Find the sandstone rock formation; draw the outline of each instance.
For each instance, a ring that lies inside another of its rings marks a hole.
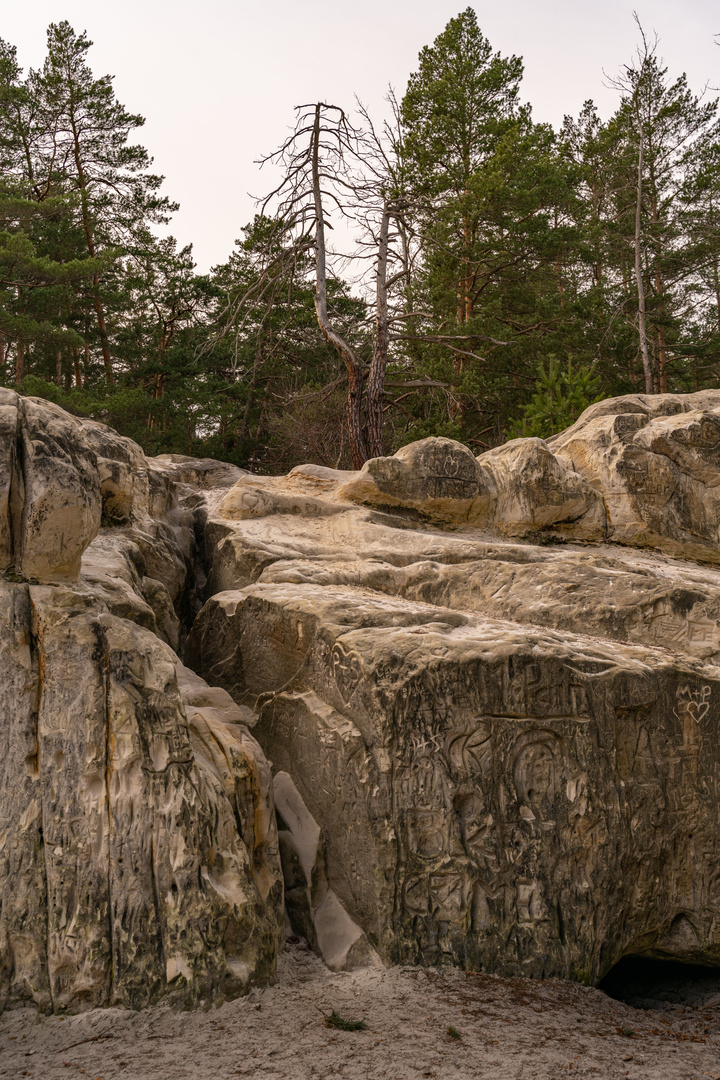
[[[101,490],[95,455],[79,428],[64,411],[55,406],[0,389],[0,571],[13,567],[22,575],[45,581],[72,580],[77,574],[82,554],[98,530],[101,516]]]
[[[242,477],[210,515],[205,531],[212,594],[190,631],[185,662],[260,715],[255,733],[286,788],[292,781],[296,819],[317,823],[327,885],[385,962],[454,963],[508,974],[557,975],[595,982],[626,952],[720,965],[720,831],[717,824],[720,764],[715,746],[720,715],[720,553],[714,495],[720,474],[715,432],[720,422],[720,392],[699,395],[625,398],[594,405],[570,430],[550,441],[520,439],[478,457],[451,440],[427,439],[351,474],[302,466],[284,478]],[[314,836],[308,824],[285,857],[286,884],[295,927],[309,936],[315,859],[302,858],[302,837]]]
[[[657,548],[675,554],[716,563],[720,560],[719,534],[720,491],[720,391],[703,391],[689,395],[635,395],[602,402],[590,407],[573,426],[551,440],[551,449],[558,457],[602,492],[608,515],[608,533],[616,542]]]
[[[224,692],[187,671],[165,641],[178,641],[184,591],[192,574],[192,524],[172,480],[146,461],[138,447],[99,425],[74,419],[55,406],[2,391],[3,531],[5,580],[0,580],[0,711],[3,715],[0,799],[0,1008],[30,1002],[56,1012],[116,1003],[137,1007],[164,996],[183,1003],[234,996],[273,976],[278,935],[282,927],[282,884],[269,767],[245,723],[251,718]]]
[[[452,439],[425,439],[352,474],[306,464],[284,477],[258,477],[221,463],[170,455],[154,460],[103,425],[69,416],[53,405],[0,390],[0,700],[5,718],[0,799],[0,1006],[32,1001],[55,1011],[119,1002],[137,1006],[165,995],[186,1002],[244,993],[252,981],[271,978],[284,905],[292,925],[334,970],[378,962],[450,963],[504,974],[557,975],[595,983],[626,952],[720,966],[720,751],[720,392],[622,398],[595,404],[567,431],[550,440],[519,439],[478,456]]]

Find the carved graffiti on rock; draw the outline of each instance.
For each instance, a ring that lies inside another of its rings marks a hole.
[[[482,791],[476,790],[455,797],[455,809],[459,819],[462,843],[467,855],[475,860],[479,858],[492,860],[496,859],[493,830],[494,819],[486,804]]]
[[[409,915],[426,915],[429,909],[428,876],[424,874],[410,876],[405,880],[404,891],[404,908]]]
[[[465,906],[465,889],[463,875],[456,873],[446,873],[444,874],[431,874],[429,881],[429,895],[430,911],[434,918],[441,919],[455,919],[463,910]]]
[[[554,732],[547,730],[533,730],[522,735],[516,743],[513,761],[513,779],[517,795],[521,808],[521,816],[527,820],[544,819],[548,816],[557,791],[560,775],[561,748],[559,739]]]
[[[408,848],[411,852],[423,858],[428,859],[436,858],[445,852],[447,845],[446,839],[447,831],[447,816],[445,810],[411,809],[406,812]]]
[[[709,617],[704,609],[697,606],[687,616],[673,611],[665,611],[652,615],[640,614],[639,623],[633,636],[643,638],[649,631],[654,641],[661,645],[669,645],[675,648],[685,649],[705,657],[720,649],[720,631],[717,621]]]
[[[507,716],[522,718],[546,718],[572,717],[579,720],[590,719],[590,706],[584,682],[575,678],[570,682],[553,671],[538,664],[529,664],[519,671],[504,670],[502,697]],[[583,677],[586,672],[579,672]],[[566,671],[574,670],[568,667]]]
[[[674,710],[674,714],[681,724],[683,739],[683,750],[693,754],[697,752],[699,741],[699,724],[705,717],[710,709],[711,695],[711,688],[708,684],[701,687],[693,687],[689,685],[683,685],[678,688],[676,703]]]
[[[446,751],[449,764],[457,773],[470,777],[480,776],[487,772],[490,766],[492,749],[491,738],[491,722],[487,720],[482,722],[477,721],[475,725],[468,729],[452,730],[446,739]]]
[[[336,642],[332,650],[331,659],[333,674],[337,687],[344,702],[348,702],[357,688],[362,676],[362,662],[360,657],[355,653],[349,650],[340,642]]]
[[[465,909],[467,882],[462,874],[450,872],[412,875],[406,879],[403,892],[403,904],[406,913],[412,916],[430,916],[434,919],[455,921]]]
[[[239,500],[241,513],[242,517],[257,517],[264,516],[268,511],[269,503],[267,497],[257,490],[249,490],[242,493]]]
[[[439,755],[423,752],[414,758],[408,775],[408,792],[411,796],[413,804],[417,807],[426,809],[433,808],[444,809],[447,804],[448,779]]]
[[[402,777],[398,777],[404,808],[408,852],[424,859],[436,858],[447,851],[449,840],[448,808],[451,803],[451,787],[441,756],[430,740],[416,738],[413,743],[416,749],[412,761]]]

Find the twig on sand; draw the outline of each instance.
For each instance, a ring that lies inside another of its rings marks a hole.
[[[115,1035],[107,1031],[97,1035],[85,1038],[69,1045],[55,1050],[56,1053],[61,1053],[78,1046],[84,1044],[105,1039],[115,1038]]]

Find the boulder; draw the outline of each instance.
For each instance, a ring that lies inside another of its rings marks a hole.
[[[720,556],[720,391],[705,391],[690,395],[639,395],[615,399],[590,407],[573,426],[549,442],[553,453],[602,493],[607,510],[609,536],[617,543],[647,546],[692,559],[718,563]]]
[[[247,475],[247,471],[231,464],[211,459],[201,459],[179,454],[162,454],[152,459],[154,465],[161,468],[169,474],[175,483],[180,483],[190,486],[194,489],[207,490],[232,487],[242,476]]]
[[[478,462],[492,477],[497,496],[491,524],[505,536],[524,536],[551,529],[564,536],[584,540],[600,540],[606,537],[607,516],[602,494],[551,452],[546,443],[537,438],[521,438],[478,456]]]
[[[77,422],[59,407],[39,399],[20,397],[12,391],[0,389],[0,569],[13,568],[18,575],[44,582],[70,581],[78,575],[82,553],[97,533],[101,516],[101,494],[96,455]]]
[[[491,478],[463,444],[447,438],[431,437],[404,447],[392,457],[368,460],[359,473],[339,488],[338,496],[362,504],[412,509],[428,518],[449,523],[487,523],[491,518],[497,496]]]
[[[3,733],[0,823],[0,1007],[31,1003],[56,1012],[114,1004],[140,1007],[165,996],[184,1004],[244,994],[252,983],[273,977],[277,937],[282,926],[282,892],[269,770],[234,703],[219,691],[206,688],[213,705],[197,698],[199,679],[186,673],[171,650],[149,631],[104,611],[96,598],[66,588],[0,583],[0,656]]]

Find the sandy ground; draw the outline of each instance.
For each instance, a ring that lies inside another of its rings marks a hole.
[[[139,1013],[117,1009],[98,1010],[72,1017],[42,1017],[27,1008],[0,1017],[0,1077],[64,1080],[82,1076],[95,1080],[215,1080],[256,1076],[268,1080],[318,1080],[337,1076],[346,1080],[403,1080],[481,1077],[496,1080],[553,1080],[570,1077],[646,1080],[720,1080],[720,992],[706,992],[692,1007],[666,1004],[652,1010],[638,1009],[611,999],[598,990],[555,980],[540,982],[410,968],[332,974],[301,943],[288,945],[280,960],[278,984],[208,1011],[178,1012],[161,1006]],[[366,1030],[349,1032],[327,1027],[323,1018],[334,1010],[347,1020],[365,1019]]]

